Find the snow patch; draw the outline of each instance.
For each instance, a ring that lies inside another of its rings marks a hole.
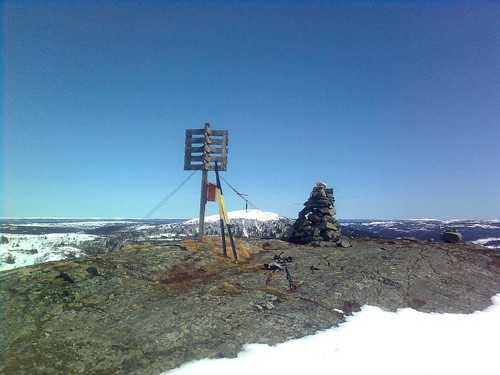
[[[8,242],[0,245],[0,255],[1,261],[0,270],[3,271],[15,268],[27,266],[49,261],[55,261],[80,256],[84,253],[77,247],[83,242],[96,239],[98,236],[79,233],[52,233],[40,235],[12,234],[2,234],[2,237],[7,238]]]
[[[471,242],[474,244],[480,245],[490,249],[500,249],[500,246],[497,244],[500,242],[500,238],[493,237],[487,238],[479,239]]]
[[[500,229],[497,225],[481,224],[474,224],[470,225],[463,225],[469,228],[476,228],[493,229]]]
[[[136,224],[132,221],[122,220],[114,220],[112,221],[69,221],[45,222],[19,223],[9,223],[9,226],[14,227],[20,227],[18,226],[27,227],[55,228],[59,228],[63,227],[65,228],[82,229],[97,229],[103,227],[112,225],[125,224]]]
[[[496,241],[500,241],[500,238],[496,238],[492,237],[493,238],[488,238],[480,239],[473,241],[472,242],[472,243],[480,245],[483,245],[489,242]]]
[[[409,308],[401,309],[396,312],[387,312],[377,307],[366,305],[337,328],[318,332],[314,335],[272,346],[264,344],[247,344],[235,359],[205,359],[187,363],[176,369],[162,373],[166,375],[215,374],[221,375],[228,374],[265,374],[276,370],[285,374],[331,374],[335,373],[386,374],[488,374],[497,372],[498,368],[495,338],[500,337],[500,293],[492,298],[493,305],[482,311],[477,311],[471,314],[454,314],[422,313]]]
[[[361,225],[368,226],[374,225],[383,226],[393,226],[398,224],[400,222],[394,221],[373,221],[375,222],[361,223]]]

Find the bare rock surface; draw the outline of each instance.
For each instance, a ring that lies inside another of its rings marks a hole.
[[[245,343],[277,343],[311,334],[343,322],[346,316],[367,303],[392,311],[406,306],[425,312],[469,313],[490,306],[490,297],[500,292],[500,259],[497,252],[466,244],[425,243],[412,241],[350,240],[352,247],[296,245],[277,240],[248,239],[236,241],[242,262],[237,264],[220,256],[219,239],[209,239],[204,244],[188,241],[158,246],[130,246],[121,251],[6,271],[1,274],[2,326],[0,341],[2,357],[0,373],[76,374],[81,373],[122,374],[155,374],[178,366],[187,361],[208,357],[234,357]],[[298,291],[290,292],[284,271],[279,271],[271,278],[263,266],[280,253],[293,260],[287,265]]]

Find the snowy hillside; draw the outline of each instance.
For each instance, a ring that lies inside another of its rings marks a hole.
[[[1,271],[27,266],[43,262],[51,261],[55,261],[68,258],[73,258],[81,256],[83,252],[79,247],[83,242],[95,240],[98,236],[78,233],[52,233],[44,235],[10,234],[2,234],[2,242],[0,250],[1,262]]]
[[[293,224],[293,220],[281,216],[276,213],[270,212],[266,212],[255,210],[248,210],[232,211],[228,212],[228,216],[234,236],[241,237],[280,238],[288,228]],[[198,231],[198,227],[199,219],[195,218],[184,222],[170,224],[158,227],[154,232],[150,233],[150,238],[163,239],[175,237],[181,238],[195,236]],[[220,219],[218,214],[205,217],[205,234],[209,236],[216,236],[220,235]]]
[[[228,212],[228,216],[229,220],[252,220],[265,222],[270,221],[277,220],[281,217],[277,213],[269,212],[265,212],[255,209],[250,210],[242,210],[232,211]],[[210,222],[219,222],[220,217],[218,214],[216,215],[205,216],[205,223]],[[200,219],[196,218],[187,221],[183,224],[191,224],[198,223]]]

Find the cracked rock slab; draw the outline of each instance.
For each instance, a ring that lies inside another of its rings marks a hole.
[[[161,246],[145,246],[118,252],[16,269],[1,273],[2,327],[0,339],[2,357],[0,372],[53,374],[86,373],[119,374],[150,374],[173,368],[193,359],[236,356],[246,342],[274,344],[305,336],[336,325],[365,304],[375,305],[390,311],[405,307],[427,312],[470,313],[491,305],[490,297],[500,291],[500,261],[495,252],[476,246],[408,241],[360,240],[348,239],[352,247],[337,247],[335,243],[323,243],[320,247],[292,244],[277,240],[247,239],[243,244],[250,254],[245,262],[238,264],[223,259],[203,247],[194,252],[186,242]],[[291,293],[285,270],[275,272],[272,278],[263,266],[279,254],[293,259],[287,266],[297,291]]]

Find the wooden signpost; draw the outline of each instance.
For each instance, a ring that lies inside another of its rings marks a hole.
[[[204,231],[205,208],[207,200],[207,171],[216,171],[216,162],[219,171],[227,171],[228,134],[228,130],[215,130],[211,129],[210,124],[206,123],[204,129],[186,129],[184,170],[202,170],[200,207],[199,224],[199,240],[203,242]]]

